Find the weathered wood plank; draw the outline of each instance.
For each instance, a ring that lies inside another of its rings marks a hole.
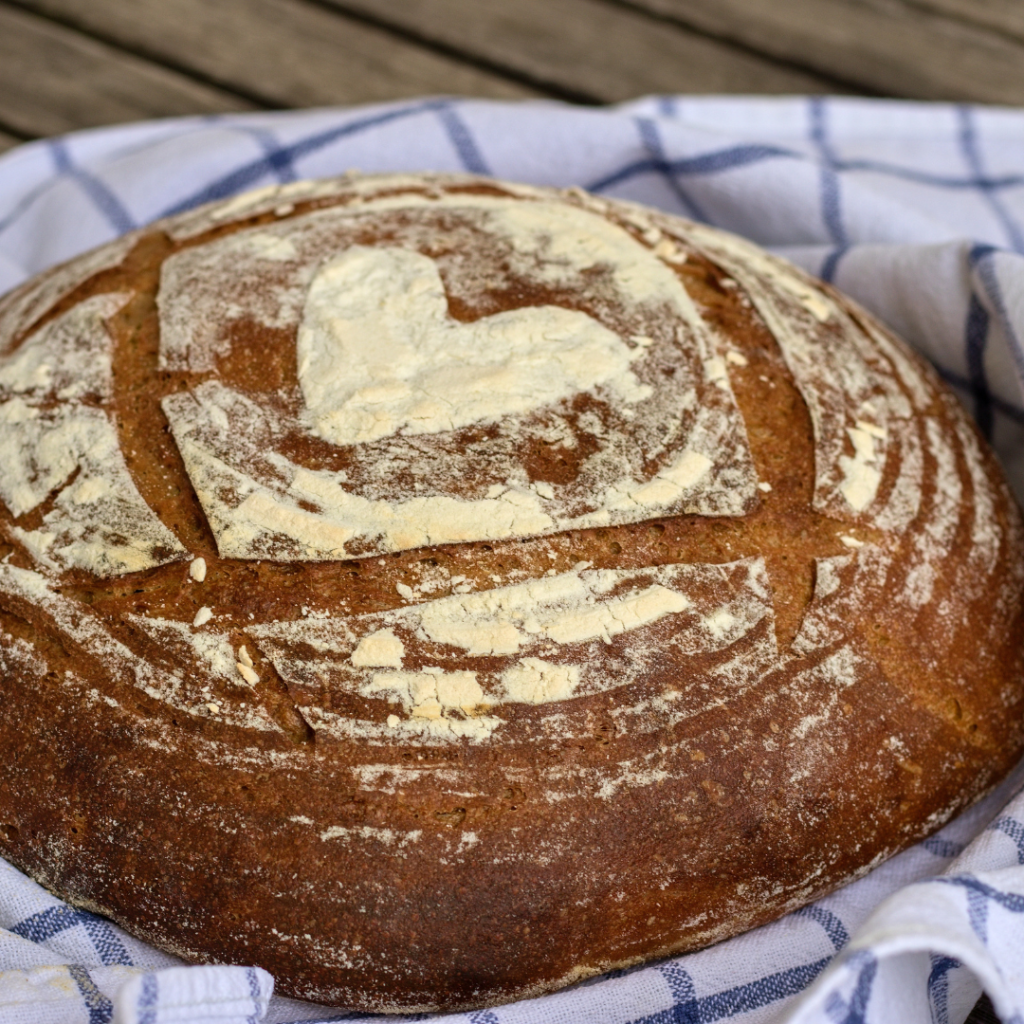
[[[788,0],[774,3],[761,0],[617,0],[669,18],[675,22],[838,77],[864,89],[901,97],[1007,103],[1024,103],[1024,45],[1004,33],[970,24],[902,0]],[[960,5],[963,11],[977,0],[922,0],[929,4]]]
[[[1024,5],[1018,0],[908,0],[910,5],[946,14],[956,19],[991,29],[999,33],[1024,40]]]
[[[597,101],[620,101],[647,93],[679,92],[758,92],[771,93],[835,91],[835,84],[826,76],[797,69],[600,0],[503,0],[494,3],[475,0],[323,0],[342,12],[354,12],[437,45],[447,47],[565,94]]]
[[[93,40],[25,12],[0,5],[0,125],[26,136],[44,136],[90,126],[165,116],[250,109],[249,102]]]
[[[441,93],[510,98],[538,95],[535,90],[331,11],[301,0],[132,0],[129,14],[123,0],[13,0],[20,5],[58,19],[128,49],[193,74],[271,106],[300,106],[358,103]]]

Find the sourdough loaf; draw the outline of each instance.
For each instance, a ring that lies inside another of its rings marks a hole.
[[[163,221],[33,279],[0,302],[0,852],[60,896],[190,960],[261,964],[285,993],[375,1011],[469,1008],[537,994],[609,969],[715,942],[803,905],[933,831],[1000,781],[1022,752],[1024,536],[1020,514],[989,451],[937,376],[862,309],[795,268],[736,237],[626,203],[463,176],[351,177],[259,191]]]

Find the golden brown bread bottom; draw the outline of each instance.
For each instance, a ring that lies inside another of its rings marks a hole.
[[[997,783],[1021,755],[1024,541],[1019,510],[971,422],[931,371],[847,299],[729,236],[625,204],[471,178],[347,179],[278,191],[180,216],[23,286],[0,303],[0,454],[23,469],[0,470],[0,744],[0,853],[55,892],[190,960],[259,964],[274,973],[280,992],[371,1010],[470,1008],[533,995],[618,966],[705,945],[772,919],[846,882],[934,830]],[[337,254],[381,250],[404,273],[403,252],[420,252],[441,270],[449,330],[516,310],[575,310],[569,324],[600,359],[629,369],[528,409],[421,434],[408,416],[389,434],[339,445],[309,424],[315,386],[295,352],[300,324],[314,324],[311,284]],[[412,545],[410,502],[422,495],[471,507],[462,536]],[[565,206],[569,226],[601,218],[608,244],[588,253],[528,217]],[[315,546],[343,528],[328,483],[379,518],[335,551]],[[82,351],[112,369],[82,392],[60,377]],[[42,455],[59,442],[75,457],[41,499]],[[633,460],[629,487],[608,485],[609,450]],[[126,478],[139,500],[130,508],[102,504]],[[504,500],[529,511],[528,526],[503,525]],[[110,423],[128,476],[99,441]]]

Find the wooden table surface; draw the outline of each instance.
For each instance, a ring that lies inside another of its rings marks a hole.
[[[368,102],[439,93],[506,98],[544,96],[589,103],[618,101],[653,92],[793,93],[820,92],[1024,104],[1024,4],[1019,0],[0,0],[0,145],[95,125],[192,113]]]
[[[620,101],[649,93],[837,93],[1024,105],[1024,0],[0,0],[0,151],[30,139],[88,127],[164,116],[382,101],[427,94],[451,94],[498,98],[548,97],[590,104]],[[995,1020],[979,1005],[971,1020]]]

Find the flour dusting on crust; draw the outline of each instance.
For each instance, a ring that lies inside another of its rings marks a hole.
[[[114,422],[105,408],[112,396],[112,340],[104,323],[128,301],[126,293],[92,297],[40,328],[12,353],[0,358],[0,424],[4,425],[0,448],[0,496],[15,518],[31,512],[57,491],[52,507],[35,530],[16,525],[13,532],[40,563],[54,570],[82,568],[101,578],[145,569],[184,557],[185,549],[142,499],[127,468]]]
[[[179,253],[164,262],[160,290],[162,366],[205,375],[231,354],[237,324],[297,333],[299,391],[259,403],[212,380],[164,400],[164,409],[224,557],[326,559],[448,542],[534,536],[579,527],[624,523],[663,514],[743,515],[757,503],[756,481],[744,427],[710,332],[672,268],[626,230],[589,211],[566,203],[465,194],[428,197],[420,193],[367,200],[241,231]],[[311,433],[346,449],[355,468],[342,473],[301,466],[281,453],[285,440]],[[562,447],[579,465],[568,480],[536,478],[524,460],[533,446]],[[541,289],[548,299],[488,315],[488,295],[523,288]],[[369,224],[386,226],[393,243],[372,248],[360,244]],[[456,320],[448,307],[454,302],[481,314]],[[267,282],[259,291],[238,285],[251,272]]]
[[[694,224],[686,230],[686,237],[712,260],[727,270],[743,288],[778,343],[809,411],[815,435],[815,508],[836,518],[862,521],[891,530],[903,529],[915,518],[920,498],[920,461],[915,455],[915,430],[912,417],[927,407],[930,391],[921,372],[877,328],[866,338],[863,325],[801,271],[740,238]],[[898,481],[888,501],[879,491],[888,465],[897,467]]]
[[[444,287],[435,261],[421,254],[398,248],[353,246],[321,266],[310,285],[297,338],[298,374],[308,414],[316,434],[340,446],[370,441],[400,433],[404,436],[440,433],[479,423],[495,423],[600,387],[613,391],[629,405],[650,398],[654,389],[637,381],[630,365],[642,352],[586,314],[556,306],[533,306],[502,312],[463,324],[450,317]]]
[[[248,629],[302,705],[304,717],[326,737],[384,741],[397,736],[417,737],[420,742],[443,742],[463,737],[487,741],[503,724],[512,705],[558,709],[560,703],[631,686],[649,677],[676,679],[672,666],[711,655],[719,670],[747,644],[764,660],[763,642],[776,657],[773,613],[764,562],[755,559],[724,565],[675,565],[643,570],[581,570],[478,593],[448,597],[380,614],[264,624]],[[680,700],[678,713],[693,713],[685,707],[692,697]],[[617,700],[621,712],[634,702]]]
[[[130,634],[120,639],[114,636],[100,617],[88,611],[73,599],[62,596],[46,578],[38,573],[0,563],[0,595],[25,602],[43,611],[47,617],[90,660],[100,664],[107,680],[134,689],[174,711],[198,718],[210,718],[209,704],[213,702],[206,684],[221,676],[219,643],[189,636],[188,628],[182,623],[147,620],[139,616],[130,616],[129,623],[165,648],[155,652],[150,645],[143,655],[132,649]],[[277,732],[281,730],[258,702],[221,701],[217,703],[219,720],[241,728]],[[190,666],[191,671],[184,671],[182,663]]]
[[[38,275],[0,299],[0,353],[6,352],[13,341],[27,330],[61,300],[94,276],[103,271],[113,269],[121,263],[141,237],[141,232],[132,232]]]

